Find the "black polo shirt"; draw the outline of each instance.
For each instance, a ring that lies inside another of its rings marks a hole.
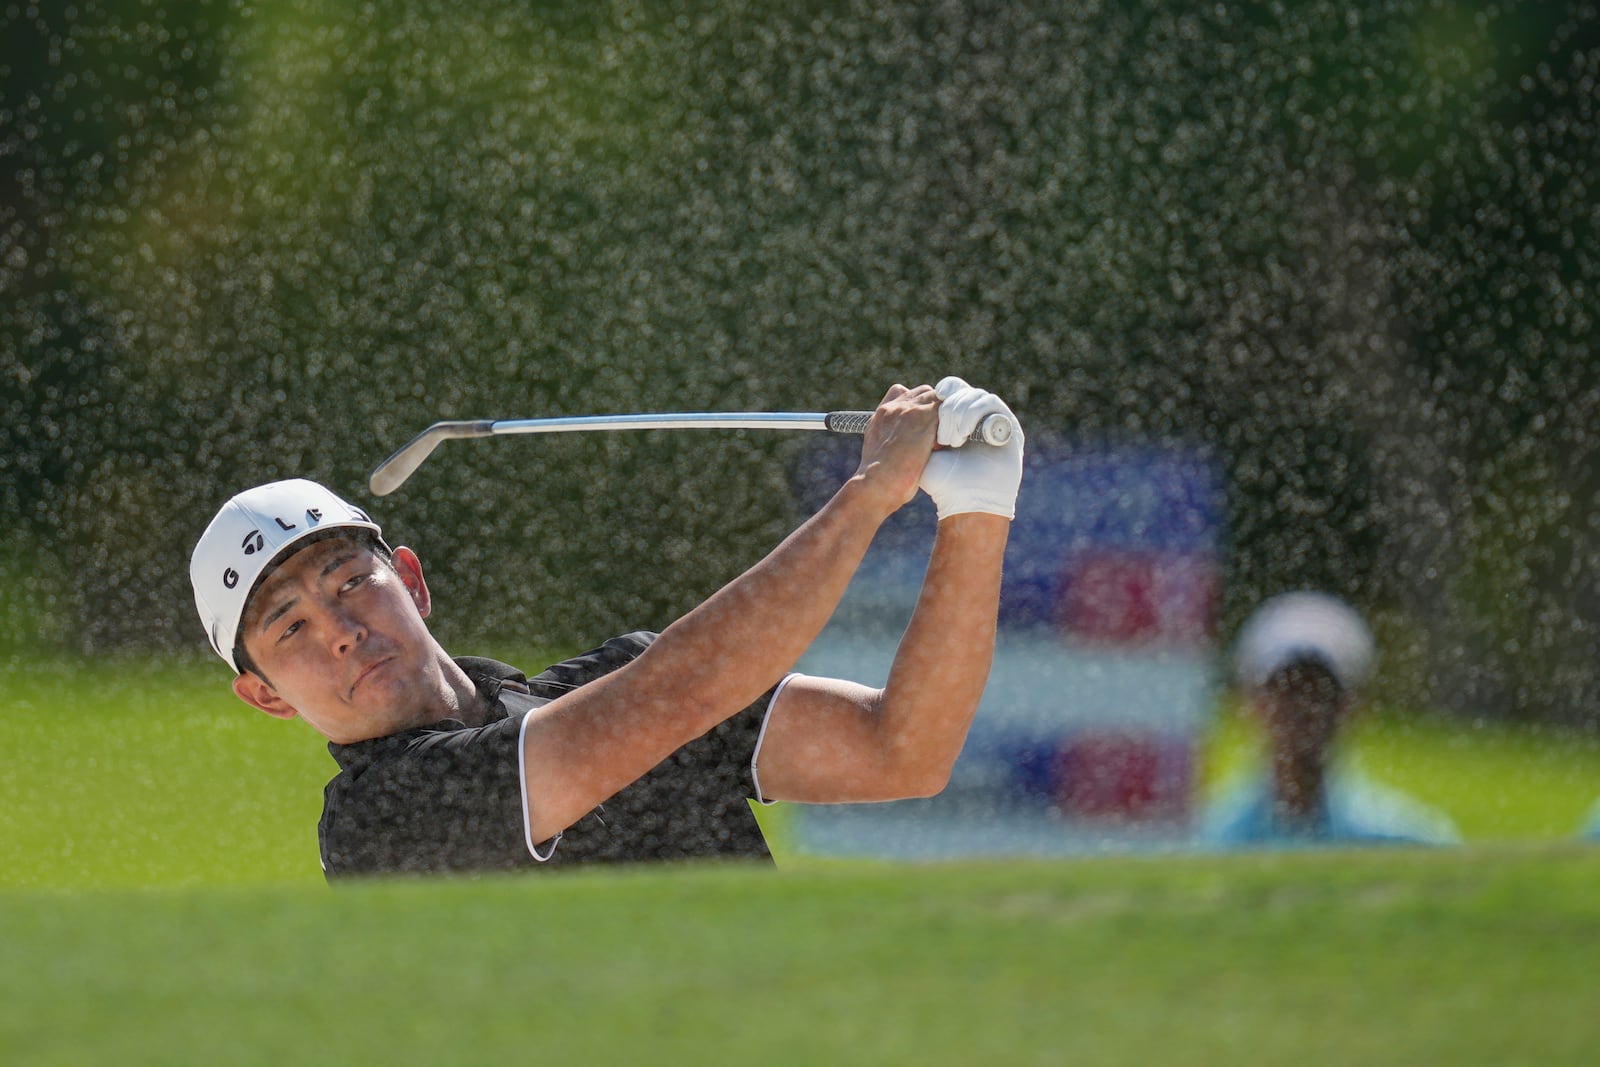
[[[652,771],[605,802],[551,842],[528,842],[521,777],[521,728],[526,712],[631,660],[655,639],[653,632],[627,634],[530,678],[502,662],[473,658],[457,659],[491,709],[486,724],[472,728],[454,719],[356,744],[328,746],[342,770],[327,786],[319,834],[326,876],[407,872],[494,871],[585,863],[626,863],[715,857],[772,860],[748,801],[756,794],[751,768],[772,693],[672,754]]]

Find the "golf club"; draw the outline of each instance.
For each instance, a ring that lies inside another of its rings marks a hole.
[[[668,413],[554,417],[529,419],[440,421],[429,426],[374,469],[368,483],[375,496],[385,496],[397,490],[444,440],[515,434],[598,431],[633,429],[746,429],[823,430],[844,434],[864,434],[872,411],[839,411],[829,412]],[[1004,445],[1015,431],[1011,419],[1002,413],[992,413],[982,418],[969,439],[992,445]]]

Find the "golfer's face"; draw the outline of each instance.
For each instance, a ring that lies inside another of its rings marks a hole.
[[[331,539],[315,543],[288,559],[252,597],[245,619],[244,646],[274,690],[298,714],[332,740],[355,740],[386,734],[411,725],[428,710],[420,698],[433,690],[425,682],[431,644],[423,619],[428,600],[419,569],[414,575],[402,562],[392,567],[357,540]]]

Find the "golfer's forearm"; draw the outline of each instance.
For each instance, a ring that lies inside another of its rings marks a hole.
[[[879,726],[894,776],[909,783],[912,792],[927,793],[941,789],[967,735],[992,666],[1003,556],[1010,523],[1002,517],[985,514],[958,515],[941,522],[917,607],[899,647],[879,703]]]
[[[667,687],[680,688],[710,715],[724,717],[753,701],[785,675],[820,632],[838,604],[881,523],[893,509],[861,479],[852,479],[818,512],[761,561],[665,630],[638,665],[664,675]],[[692,669],[693,677],[679,677],[678,671]]]

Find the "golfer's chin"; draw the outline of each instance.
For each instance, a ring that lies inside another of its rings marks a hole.
[[[433,692],[422,679],[408,678],[391,664],[373,671],[365,676],[351,692],[351,705],[358,715],[368,738],[380,737],[404,730],[426,725],[440,718],[437,707],[424,699],[424,695]]]

